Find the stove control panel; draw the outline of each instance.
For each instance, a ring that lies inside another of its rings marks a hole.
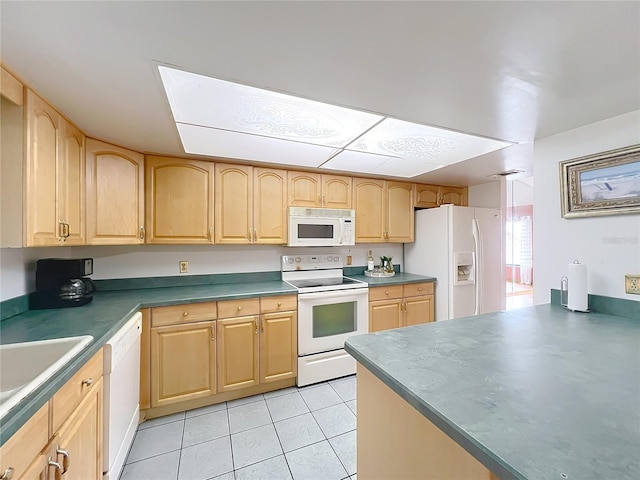
[[[282,256],[282,271],[311,270],[318,270],[343,268],[344,262],[344,256],[340,254],[330,253],[325,254],[303,255],[286,255]]]

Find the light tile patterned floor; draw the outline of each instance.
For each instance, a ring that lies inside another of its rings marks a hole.
[[[301,388],[293,387],[146,421],[139,428],[119,480],[271,480],[329,480],[356,479],[356,377],[351,376]]]

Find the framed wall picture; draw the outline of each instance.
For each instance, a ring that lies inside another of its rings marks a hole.
[[[569,218],[578,217],[640,213],[640,144],[628,147],[613,150],[560,162],[561,204],[563,218]]]

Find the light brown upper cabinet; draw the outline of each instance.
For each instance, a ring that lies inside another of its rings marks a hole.
[[[240,165],[215,163],[215,204],[216,214],[215,243],[224,244],[282,244],[286,243],[287,224],[286,209],[286,171]]]
[[[26,167],[26,246],[75,245],[83,244],[85,235],[84,210],[85,138],[83,134],[67,121],[54,109],[32,91],[27,89],[26,101],[27,136]]]
[[[263,244],[287,244],[288,221],[287,216],[287,172],[283,170],[253,167],[253,211],[254,233],[254,243]]]
[[[354,178],[353,193],[354,199],[353,204],[355,208],[356,216],[355,220],[356,234],[356,243],[374,243],[385,242],[386,223],[385,220],[385,182],[381,180],[362,178]]]
[[[466,187],[451,187],[432,185],[420,184],[416,184],[415,207],[430,208],[437,207],[443,204],[452,204],[460,206],[468,206],[468,200],[467,194],[468,190]]]
[[[292,206],[324,208],[352,209],[352,177],[304,172],[294,171],[288,171],[289,197],[288,205]]]
[[[388,181],[386,184],[386,197],[385,210],[386,229],[385,238],[387,242],[403,243],[414,241],[414,184],[403,182],[396,182]]]
[[[88,138],[86,145],[87,244],[99,245],[143,244],[145,238],[144,215],[144,156],[139,153]]]
[[[166,157],[146,156],[145,161],[145,208],[146,242],[154,244],[213,244],[214,208],[214,164],[210,162]]]
[[[413,190],[414,184],[402,182],[392,182],[362,178],[354,178],[354,204],[356,212],[356,243],[407,242],[412,242],[414,238],[414,195]]]

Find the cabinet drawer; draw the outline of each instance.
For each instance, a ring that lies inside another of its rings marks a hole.
[[[433,282],[424,282],[426,283],[404,284],[404,297],[419,296],[424,295],[433,294],[434,290]]]
[[[0,448],[0,473],[4,473],[9,468],[14,468],[14,478],[21,478],[25,471],[36,458],[38,454],[47,444],[49,437],[48,429],[49,419],[49,403],[47,402]]]
[[[251,299],[232,300],[222,301],[218,302],[218,318],[225,318],[249,315],[257,315],[260,311],[260,298],[249,298]]]
[[[383,300],[387,299],[400,298],[403,296],[403,285],[393,285],[391,286],[377,287],[373,288],[369,288],[369,301]]]
[[[204,321],[215,320],[217,316],[216,302],[206,302],[202,303],[197,303],[177,305],[162,307],[155,307],[151,309],[151,325],[154,327]]]
[[[54,395],[52,399],[52,431],[56,433],[64,422],[86,396],[90,392],[94,390],[96,385],[103,374],[103,354],[101,349],[57,392]]]
[[[286,296],[282,296],[262,297],[260,301],[261,301],[261,313],[268,313],[286,311],[297,310],[297,295],[288,295]]]

